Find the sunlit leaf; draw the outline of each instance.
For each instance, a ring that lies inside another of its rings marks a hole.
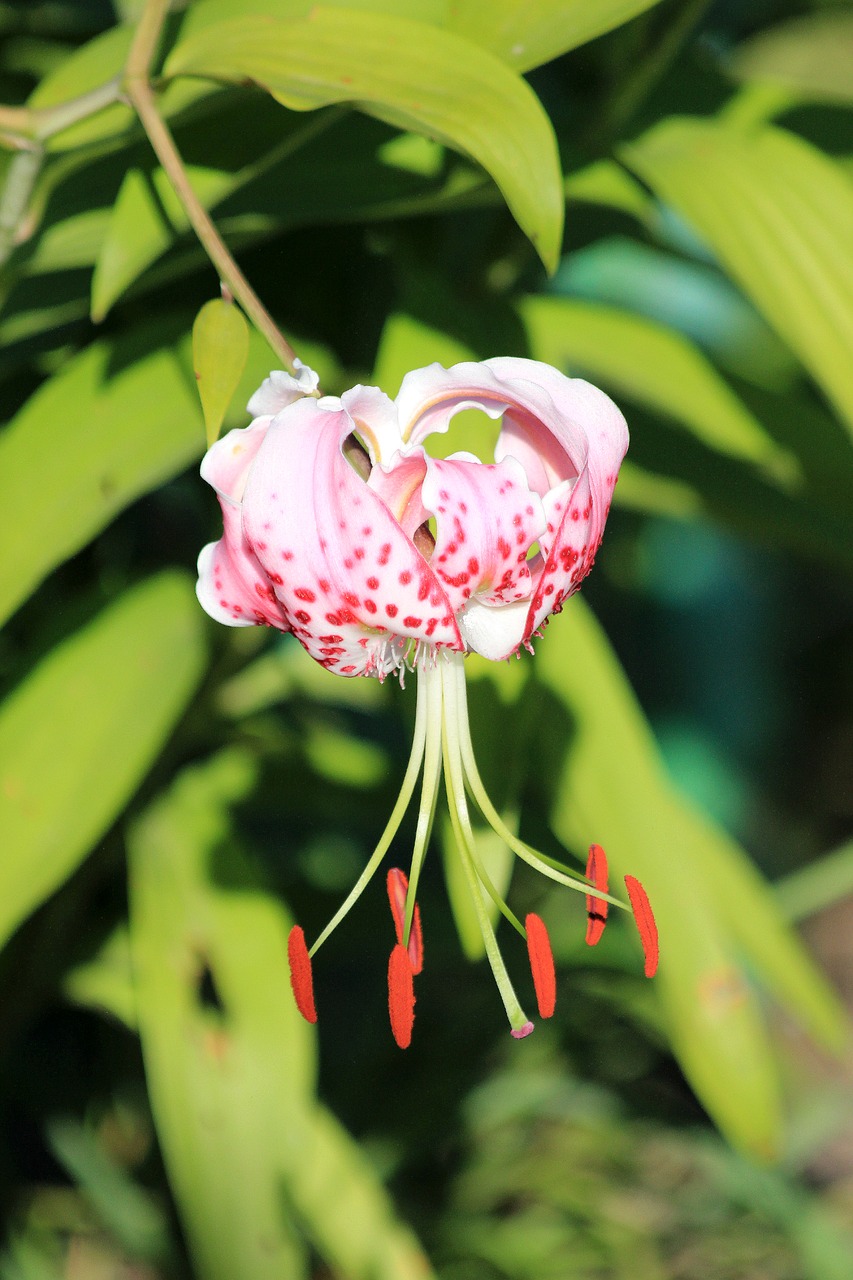
[[[129,170],[121,186],[100,246],[92,278],[91,314],[94,321],[101,322],[117,300],[145,269],[165,253],[178,235],[189,227],[189,219],[166,176],[159,167],[149,174],[137,169]],[[231,175],[215,170],[192,167],[187,173],[200,200],[206,205],[215,204],[235,183]]]
[[[598,204],[618,209],[645,223],[652,221],[655,204],[648,193],[622,168],[611,160],[599,160],[569,175],[564,181],[564,189],[569,200],[576,200],[583,203]]]
[[[853,185],[838,165],[804,141],[785,131],[769,127],[743,131],[714,122],[682,118],[665,121],[622,151],[626,162],[706,240],[720,261],[804,363],[853,432],[853,260],[850,251],[850,229],[853,224]]]
[[[199,409],[185,364],[172,349],[146,350],[138,340],[96,344],[68,363],[29,400],[0,438],[0,619],[8,615],[57,564],[80,548],[132,500],[182,470],[204,448]]]
[[[248,798],[256,770],[248,754],[234,749],[180,776],[170,792],[149,810],[130,832],[131,926],[141,1037],[153,1110],[166,1165],[198,1272],[208,1280],[279,1280],[300,1275],[306,1269],[290,1216],[294,1209],[300,1226],[337,1271],[356,1280],[428,1280],[430,1268],[409,1232],[395,1221],[390,1203],[351,1138],[313,1100],[314,1036],[295,1008],[288,980],[287,937],[290,922],[280,901],[264,888],[252,864],[234,842],[228,808]]]
[[[408,19],[316,5],[307,19],[288,22],[254,16],[215,25],[179,42],[166,62],[167,75],[192,75],[240,82],[252,79],[293,110],[309,110],[334,103],[350,103],[402,129],[428,134],[474,158],[493,177],[517,220],[549,267],[555,266],[562,232],[563,200],[555,138],[547,117],[527,84],[493,56],[464,39]]]
[[[551,292],[625,308],[645,316],[692,339],[726,371],[760,387],[785,393],[803,375],[799,361],[731,282],[716,267],[655,249],[625,236],[603,238],[565,257],[551,285]],[[624,174],[624,170],[614,167],[616,173]]]
[[[131,937],[137,993],[138,1020],[153,1111],[166,1166],[198,1272],[209,1280],[250,1280],[304,1274],[306,1263],[280,1190],[281,1175],[300,1146],[313,1076],[313,1037],[295,1008],[289,989],[287,958],[288,919],[278,900],[265,893],[231,837],[228,807],[246,796],[255,781],[251,758],[236,752],[218,757],[210,765],[182,775],[172,791],[145,814],[130,832]]]
[[[218,438],[222,424],[242,375],[248,358],[249,334],[247,325],[242,313],[233,303],[220,299],[213,299],[201,308],[193,326],[193,364],[200,398],[204,414],[208,447]]]
[[[635,874],[649,892],[661,933],[661,964],[657,983],[675,1052],[695,1091],[732,1142],[766,1159],[778,1149],[781,1118],[776,1070],[760,1008],[746,973],[767,984],[789,1011],[823,1041],[836,1047],[847,1037],[845,1015],[773,906],[772,894],[731,839],[691,808],[668,781],[649,729],[604,635],[582,602],[575,599],[536,650],[535,677],[569,714],[573,733],[565,764],[555,784],[552,823],[561,840],[579,849],[594,841],[603,845],[617,872]]]
[[[98,91],[122,74],[133,35],[133,27],[120,25],[104,32],[80,47],[58,65],[54,71],[43,79],[28,99],[27,106],[38,111],[56,106]],[[64,151],[123,135],[137,128],[135,113],[123,101],[111,103],[50,136],[47,145],[50,151]],[[169,87],[161,99],[160,108],[167,115],[172,115],[210,92],[210,86],[185,83]]]
[[[853,15],[847,7],[821,12],[814,12],[762,32],[735,50],[731,65],[736,76],[747,81],[759,81],[782,86],[806,100],[853,103]]]
[[[165,573],[126,593],[85,628],[55,648],[11,694],[0,711],[0,816],[6,851],[0,869],[0,943],[5,941],[18,924],[68,877],[117,817],[149,768],[184,709],[200,677],[204,660],[203,627],[190,583],[182,577]]]
[[[517,0],[460,0],[450,6],[450,21],[454,30],[479,43],[521,70],[527,70],[581,45],[617,27],[654,6],[659,0],[597,0],[593,5],[587,0],[534,0],[520,5]]]
[[[598,0],[594,5],[585,0],[534,0],[521,6],[517,0],[344,0],[340,8],[360,10],[391,18],[406,17],[461,35],[520,71],[526,71],[611,30],[653,7],[660,0]],[[191,8],[182,26],[182,35],[200,30],[226,18],[262,14],[292,21],[309,15],[313,0],[199,0]]]
[[[643,405],[684,426],[709,447],[757,464],[783,480],[795,479],[799,469],[795,458],[774,441],[695,346],[670,329],[630,312],[579,300],[548,297],[530,297],[520,307],[534,357],[573,374],[585,373],[595,380],[602,380],[615,393],[624,392]]]

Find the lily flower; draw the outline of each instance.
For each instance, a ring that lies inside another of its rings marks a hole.
[[[507,828],[487,794],[475,762],[467,709],[464,664],[470,651],[499,662],[524,649],[578,587],[594,563],[628,437],[624,416],[603,391],[534,360],[502,358],[444,368],[437,364],[407,374],[394,401],[376,387],[356,386],[339,397],[317,395],[317,375],[299,364],[295,376],[275,371],[249,402],[250,426],[229,432],[206,453],[201,471],[220,499],[225,532],[199,555],[198,599],[212,617],[230,626],[267,625],[292,634],[316,662],[342,677],[378,677],[416,672],[418,683],[414,741],[401,789],[386,829],[351,892],[309,950],[299,927],[291,935],[289,952],[294,993],[303,1016],[316,1021],[310,959],[353,905],[383,861],[422,776],[414,849],[408,876],[394,868],[387,881],[397,938],[389,963],[389,1008],[395,1039],[405,1048],[411,1036],[415,977],[423,961],[423,947],[416,895],[443,775],[455,838],[489,961],[515,1037],[524,1037],[533,1029],[512,986],[491,923],[488,898],[527,942],[540,1015],[551,1016],[555,993],[554,965],[545,925],[533,914],[522,925],[492,883],[478,854],[468,807],[468,796],[514,853],[550,879],[587,895],[589,942],[598,941],[609,904],[624,906],[607,891],[606,860],[597,845],[584,878],[526,845]],[[432,458],[423,446],[430,434],[447,432],[456,413],[473,408],[500,422],[493,463],[467,453]],[[649,972],[654,920],[641,886],[634,879],[628,892],[641,932]]]

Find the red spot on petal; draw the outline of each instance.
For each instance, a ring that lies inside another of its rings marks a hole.
[[[379,587],[379,580],[376,576],[371,576],[366,580],[366,584],[369,589],[373,590],[377,590]]]
[[[411,582],[412,578],[412,573],[406,569],[405,571],[401,572],[399,576],[399,580],[402,585],[407,585]]]
[[[420,628],[422,624],[422,618],[409,615],[403,618],[403,626],[414,629]]]
[[[603,934],[608,914],[608,902],[590,895],[586,895],[586,908],[588,917],[585,942],[591,946],[596,945]],[[605,852],[598,844],[591,844],[589,851],[586,872],[587,879],[593,883],[596,889],[608,893],[608,866]]]
[[[300,926],[293,926],[288,939],[288,955],[291,985],[297,1006],[303,1017],[310,1023],[317,1023],[317,1017],[314,1000],[313,983],[311,961],[306,944],[304,932]]]
[[[625,882],[631,906],[640,936],[645,958],[645,977],[652,977],[656,973],[659,960],[659,945],[658,932],[651,905],[645,890],[640,882],[632,876],[625,875]]]
[[[400,868],[393,868],[388,871],[386,883],[390,907],[394,920],[398,944],[402,945],[405,916],[405,906],[408,889],[408,877]],[[413,916],[408,947],[408,952],[413,974],[418,975],[423,969],[423,940],[419,907],[416,902]]]
[[[393,619],[397,615],[398,609],[397,605],[390,604],[386,606],[385,610],[388,617]]]
[[[546,926],[538,915],[530,912],[525,919],[529,959],[540,1016],[544,1018],[550,1018],[554,1012],[556,1000],[556,976],[552,950]]]
[[[295,596],[299,599],[306,602],[314,602],[316,598],[315,594],[312,590],[305,588],[299,588],[295,590]]]
[[[414,1010],[415,1000],[412,965],[407,951],[399,942],[391,952],[388,969],[388,999],[390,1023],[395,1041],[402,1050],[408,1048],[411,1042],[414,1019]]]

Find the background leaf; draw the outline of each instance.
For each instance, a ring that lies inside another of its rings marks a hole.
[[[153,350],[137,341],[95,344],[75,359],[29,400],[0,437],[0,547],[0,618],[7,616],[57,564],[81,548],[133,499],[174,475],[203,451],[203,436],[198,405],[186,363],[174,350],[157,345]]]
[[[168,75],[194,75],[229,80],[252,79],[293,110],[309,110],[333,103],[350,102],[400,128],[424,132],[473,157],[495,180],[520,226],[530,238],[546,265],[553,269],[559,249],[563,216],[559,166],[553,131],[533,92],[499,61],[466,40],[409,20],[317,5],[309,18],[286,23],[252,16],[209,28],[178,43],[164,68]]]
[[[242,313],[233,303],[222,299],[214,299],[203,307],[196,318],[193,328],[193,364],[204,415],[208,447],[215,442],[245,367],[249,348],[249,331]]]
[[[706,240],[715,254],[810,371],[853,432],[853,364],[848,356],[853,346],[853,261],[849,252],[849,229],[853,222],[853,186],[839,167],[807,143],[782,130],[770,128],[744,132],[709,121],[672,118],[622,150],[627,163]]]
[[[233,749],[180,776],[170,793],[153,806],[130,832],[131,928],[141,1038],[160,1141],[199,1273],[207,1280],[296,1276],[306,1268],[293,1232],[294,1210],[324,1256],[352,1280],[413,1280],[430,1275],[429,1266],[409,1233],[394,1221],[389,1203],[347,1134],[310,1098],[314,1067],[313,1032],[298,1013],[288,985],[287,941],[290,922],[279,901],[264,890],[252,865],[234,842],[227,810],[250,793],[256,771],[247,753]]]
[[[181,575],[163,574],[126,593],[92,622],[49,654],[8,698],[0,711],[0,818],[9,850],[0,870],[0,942],[71,873],[117,817],[160,751],[196,687],[204,665],[202,626],[192,588]]]
[[[764,1021],[744,967],[770,986],[792,1014],[805,1021],[812,1033],[837,1048],[849,1035],[845,1015],[788,930],[774,914],[771,896],[732,841],[680,798],[666,778],[650,734],[605,637],[582,602],[576,599],[537,649],[535,677],[570,714],[573,731],[571,746],[555,785],[551,820],[558,837],[578,849],[593,841],[603,844],[619,875],[634,874],[647,887],[661,935],[661,965],[657,982],[669,1031],[683,1067],[699,1097],[731,1141],[765,1160],[778,1151],[781,1121],[779,1087]]]
[[[791,482],[800,472],[795,457],[780,447],[693,345],[664,326],[624,311],[581,301],[531,296],[522,303],[521,313],[535,357],[573,374],[584,372],[593,380],[603,379],[616,393],[627,392],[634,399],[686,427],[710,447],[766,468],[771,474]]]

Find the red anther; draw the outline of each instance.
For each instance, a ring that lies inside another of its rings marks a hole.
[[[388,969],[388,998],[390,1022],[395,1041],[402,1050],[408,1048],[411,1042],[414,1019],[415,998],[412,967],[408,952],[399,942],[391,952]]]
[[[539,1013],[542,1018],[550,1018],[554,1012],[556,1000],[556,976],[552,950],[546,926],[538,915],[530,912],[525,919],[528,953]]]
[[[400,868],[393,868],[388,871],[386,879],[389,902],[394,920],[398,944],[402,944],[405,919],[405,906],[408,889],[408,877]],[[418,975],[423,969],[423,939],[419,907],[416,902],[414,909],[408,947],[408,952],[413,974]]]
[[[645,958],[645,977],[653,977],[657,970],[659,958],[659,946],[658,931],[649,899],[641,883],[634,876],[626,875],[625,882],[631,906],[640,936]]]
[[[593,946],[597,944],[603,934],[608,914],[608,903],[602,899],[586,894],[586,906],[588,919],[585,940],[588,945]],[[598,890],[608,893],[608,866],[605,852],[601,846],[592,843],[589,850],[586,872],[587,879],[591,881]]]
[[[303,1017],[310,1023],[316,1023],[317,1019],[314,998],[311,960],[307,948],[303,929],[299,926],[294,926],[289,934],[288,943],[288,956],[290,971],[290,980],[296,1004]]]

